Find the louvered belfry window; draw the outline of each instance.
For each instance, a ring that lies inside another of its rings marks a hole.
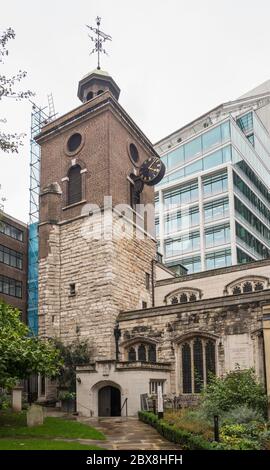
[[[68,205],[74,204],[81,201],[82,197],[82,186],[81,167],[78,165],[72,167],[69,171],[68,176],[69,180],[68,185]]]

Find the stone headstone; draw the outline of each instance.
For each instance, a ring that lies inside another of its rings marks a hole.
[[[20,412],[22,409],[22,391],[23,391],[22,387],[15,387],[12,391],[12,410],[16,412]]]
[[[27,426],[30,427],[40,425],[42,425],[44,421],[44,414],[43,409],[40,405],[32,404],[28,410],[27,413]]]

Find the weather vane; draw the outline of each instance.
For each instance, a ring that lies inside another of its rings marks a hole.
[[[97,17],[96,20],[97,28],[87,25],[86,25],[89,29],[95,33],[96,37],[94,37],[90,35],[88,35],[93,42],[95,43],[95,47],[90,52],[90,54],[97,52],[98,56],[98,64],[97,69],[100,70],[100,53],[104,52],[104,54],[108,55],[106,51],[103,46],[104,42],[107,40],[111,41],[112,37],[111,36],[106,34],[99,29],[101,21],[101,17]]]

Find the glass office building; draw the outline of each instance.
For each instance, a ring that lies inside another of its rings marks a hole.
[[[268,91],[258,94],[254,93],[248,94],[238,100],[223,104],[157,143],[155,147],[166,167],[166,175],[156,188],[156,233],[158,241],[158,250],[162,255],[166,265],[177,268],[180,264],[186,267],[189,273],[197,272],[270,257],[270,135],[267,126],[270,121],[270,95]]]

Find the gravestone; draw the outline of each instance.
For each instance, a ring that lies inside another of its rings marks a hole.
[[[42,425],[44,421],[44,414],[42,406],[34,404],[32,404],[28,410],[27,413],[27,426],[30,427],[40,425]]]
[[[16,386],[18,387],[14,387],[12,391],[12,410],[16,412],[20,412],[22,409],[22,396],[23,388],[20,386]]]

